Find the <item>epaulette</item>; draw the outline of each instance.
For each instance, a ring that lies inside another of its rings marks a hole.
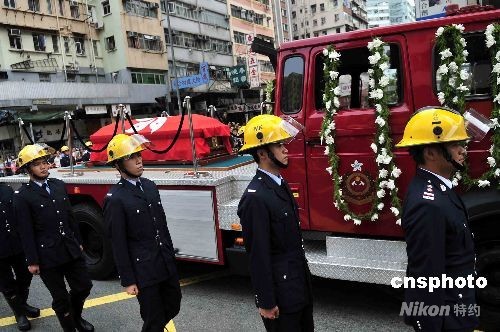
[[[435,199],[434,196],[433,186],[430,180],[427,180],[428,184],[427,184],[424,192],[423,193],[422,198],[425,199],[429,200],[433,200]]]

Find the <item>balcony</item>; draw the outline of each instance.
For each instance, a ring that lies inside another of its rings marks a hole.
[[[154,98],[165,94],[167,90],[167,85],[143,84],[124,84],[102,83],[62,83],[40,82],[10,81],[0,82],[0,107],[31,106],[34,99],[47,101],[47,104],[54,105],[99,104],[132,103],[150,103],[154,102]]]

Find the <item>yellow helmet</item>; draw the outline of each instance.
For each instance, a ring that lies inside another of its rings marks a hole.
[[[303,129],[303,126],[292,118],[288,116],[281,118],[274,115],[265,114],[259,115],[251,119],[245,126],[240,128],[243,133],[244,144],[239,151],[241,153],[251,149],[273,143],[284,142],[288,143],[292,139]]]
[[[418,110],[409,120],[405,128],[402,140],[395,147],[406,147],[431,144],[440,143],[469,140],[471,138],[468,134],[463,116],[452,110],[442,107],[425,107]]]
[[[88,147],[91,147],[93,145],[91,141],[88,141],[84,144]]]
[[[109,163],[113,162],[137,152],[145,150],[150,141],[142,135],[136,134],[130,135],[122,134],[118,134],[112,138],[108,145],[107,150],[107,155],[108,157],[107,162]]]
[[[62,146],[60,150],[62,152],[69,151],[69,147],[67,146]]]
[[[47,146],[40,144],[33,144],[31,145],[27,145],[19,152],[18,157],[18,167],[21,168],[25,166],[33,160],[49,156],[48,149],[47,151]]]

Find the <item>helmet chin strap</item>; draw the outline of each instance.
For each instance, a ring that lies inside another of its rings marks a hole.
[[[268,153],[268,155],[272,162],[280,168],[285,169],[288,167],[288,164],[285,164],[281,162],[275,157],[273,153],[269,148],[270,147],[266,146],[266,149]]]
[[[118,160],[120,161],[117,161],[116,165],[119,171],[125,174],[130,178],[134,179],[138,178],[138,177],[132,174],[124,167],[123,167],[122,163],[122,159]]]
[[[458,171],[464,171],[465,169],[465,165],[463,165],[455,161],[444,145],[440,144],[443,154],[443,155],[446,161],[450,162]]]

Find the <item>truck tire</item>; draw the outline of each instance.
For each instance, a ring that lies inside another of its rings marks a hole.
[[[73,206],[72,210],[75,218],[79,222],[79,227],[83,242],[84,252],[84,257],[86,261],[90,277],[95,280],[101,280],[107,278],[115,269],[111,244],[106,235],[103,216],[98,208],[86,203],[80,203]]]
[[[476,265],[476,269],[479,275],[487,278],[489,284],[484,288],[478,288],[477,291],[478,300],[482,303],[492,306],[497,307],[500,313],[500,247],[492,247],[494,248],[483,249],[477,257]]]

